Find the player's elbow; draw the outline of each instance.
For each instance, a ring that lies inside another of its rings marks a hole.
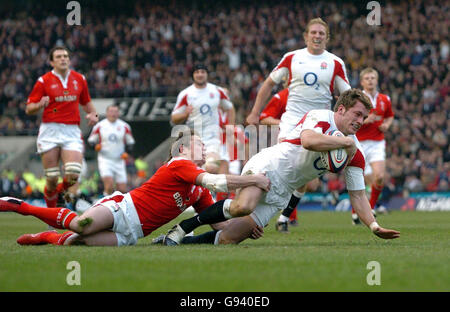
[[[32,115],[36,112],[32,110],[28,104],[25,109],[26,116],[27,115]]]
[[[184,119],[177,115],[172,115],[171,117],[171,121],[172,123],[177,125],[183,123]]]
[[[316,146],[314,140],[310,140],[312,139],[308,136],[302,136],[301,139],[301,143],[303,147],[304,148],[308,150],[314,150],[315,146]]]

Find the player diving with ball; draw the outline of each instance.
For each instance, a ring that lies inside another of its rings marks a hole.
[[[242,171],[241,176],[249,176],[257,174],[264,174],[271,180],[271,186],[269,192],[254,186],[249,186],[242,188],[234,200],[228,199],[219,202],[203,211],[198,215],[183,221],[175,226],[164,236],[155,241],[167,245],[177,245],[183,243],[197,243],[196,237],[185,237],[185,233],[189,233],[200,225],[220,222],[231,219],[229,223],[222,229],[209,234],[211,240],[207,243],[222,244],[237,244],[257,233],[262,236],[262,229],[278,211],[284,209],[293,191],[325,173],[329,165],[322,161],[321,153],[337,149],[344,149],[348,156],[347,164],[345,168],[345,177],[351,203],[362,222],[377,236],[384,239],[394,239],[400,237],[400,231],[382,228],[376,221],[372,213],[370,204],[366,196],[364,178],[365,159],[359,143],[355,135],[367,117],[372,106],[370,100],[362,91],[355,89],[350,89],[341,94],[335,106],[334,112],[326,109],[314,110],[309,111],[281,143],[262,150],[248,161]],[[332,136],[327,134],[336,130],[342,132],[345,136]]]

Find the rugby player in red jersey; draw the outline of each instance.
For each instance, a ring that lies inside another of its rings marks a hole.
[[[98,122],[98,115],[91,101],[86,79],[83,75],[69,68],[70,64],[70,57],[68,49],[64,47],[58,46],[49,51],[49,59],[52,70],[38,78],[28,98],[26,106],[26,114],[33,115],[42,112],[42,119],[37,140],[37,151],[41,156],[46,182],[44,193],[44,198],[48,207],[56,207],[59,194],[64,193],[70,187],[76,183],[81,172],[84,148],[81,131],[79,127],[80,121],[79,104],[85,112],[90,127]],[[60,176],[60,160],[63,164],[64,172],[63,183],[57,184]]]
[[[25,234],[18,238],[18,243],[24,245],[36,245],[49,243],[59,245],[83,244],[94,246],[119,246],[136,244],[138,239],[148,235],[161,226],[174,219],[188,207],[193,206],[196,211],[200,212],[212,205],[223,206],[224,201],[214,202],[209,190],[216,191],[226,191],[248,186],[255,186],[260,188],[264,191],[268,191],[270,187],[270,180],[262,174],[246,176],[211,174],[199,167],[205,163],[205,148],[199,136],[189,133],[181,133],[171,147],[171,159],[156,171],[150,179],[141,186],[127,193],[116,192],[109,196],[101,199],[80,216],[66,208],[45,208],[33,206],[17,198],[7,197],[0,198],[0,211],[13,211],[23,215],[31,215],[56,228],[70,230],[61,234],[55,231],[48,231],[35,234]],[[206,224],[211,224],[208,214],[204,214],[201,221]]]

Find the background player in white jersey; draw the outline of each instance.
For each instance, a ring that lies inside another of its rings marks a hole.
[[[366,161],[365,176],[366,184],[371,186],[371,195],[369,201],[374,212],[376,203],[384,187],[385,173],[386,145],[384,134],[389,128],[393,122],[394,116],[391,103],[389,96],[378,92],[377,88],[378,84],[378,72],[374,69],[369,67],[362,70],[360,74],[360,83],[363,88],[363,92],[368,96],[372,104],[372,108],[368,117],[357,134],[358,139],[361,143],[365,155]],[[360,224],[359,220],[356,214],[352,212],[352,220],[354,224]]]
[[[208,72],[206,66],[202,64],[196,64],[193,69],[192,78],[193,76],[193,84],[181,91],[178,96],[176,104],[172,112],[171,119],[172,123],[177,125],[184,123],[199,134],[206,147],[206,158],[205,169],[211,173],[218,173],[221,159],[220,155],[221,143],[220,137],[221,133],[219,122],[219,106],[227,112],[228,118],[230,124],[235,124],[235,113],[233,105],[224,91],[224,90],[213,84],[208,82]]]
[[[351,88],[349,84],[344,63],[341,58],[325,50],[330,37],[329,26],[320,18],[315,18],[309,21],[303,34],[306,45],[305,48],[286,53],[278,64],[263,84],[257,95],[253,109],[247,118],[247,122],[251,124],[258,124],[260,112],[266,104],[275,85],[282,83],[283,79],[287,79],[289,92],[286,108],[286,112],[282,115],[280,124],[279,141],[283,139],[293,129],[307,112],[313,109],[331,109],[331,103],[335,89],[341,93]],[[305,191],[314,191],[320,183],[316,179],[301,189],[295,190],[287,207],[278,220],[277,229],[281,231],[287,231],[288,217],[297,206]]]
[[[202,213],[208,214],[211,222],[219,222],[228,219],[232,219],[222,231],[217,232],[214,242],[222,244],[233,243],[238,243],[250,237],[256,228],[266,226],[279,209],[283,209],[289,199],[288,195],[294,190],[326,172],[326,167],[321,161],[320,153],[339,148],[345,148],[349,158],[345,171],[346,184],[352,204],[363,223],[369,227],[374,234],[384,239],[391,239],[399,237],[400,233],[394,230],[385,229],[379,226],[371,212],[370,205],[366,196],[363,172],[365,164],[364,157],[355,134],[362,125],[364,120],[368,115],[371,107],[370,100],[363,94],[361,90],[351,89],[341,95],[336,105],[334,112],[329,110],[313,110],[307,113],[291,133],[280,143],[271,147],[264,149],[253,157],[249,161],[243,168],[242,175],[265,174],[271,181],[271,189],[266,192],[252,186],[242,188],[235,200],[226,200],[221,209],[212,206],[199,214],[198,218],[194,217],[183,221],[170,230],[164,240],[164,245],[175,245],[181,242],[185,234],[191,231],[201,224]],[[327,135],[334,130],[340,130],[345,136],[341,137]],[[216,218],[211,218],[213,209],[216,209]]]
[[[88,139],[89,144],[95,145],[95,149],[98,153],[98,169],[104,185],[104,196],[111,194],[116,190],[124,193],[128,191],[127,186],[127,181],[126,166],[125,162],[128,157],[128,155],[135,143],[129,124],[119,118],[119,108],[115,105],[109,105],[106,111],[106,118],[99,122],[93,129]],[[117,184],[114,189],[114,182]]]

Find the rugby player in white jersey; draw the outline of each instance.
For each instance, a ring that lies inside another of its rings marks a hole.
[[[313,109],[331,109],[331,104],[335,90],[341,93],[351,88],[349,84],[344,63],[341,58],[325,50],[330,37],[329,26],[320,18],[315,18],[309,21],[303,34],[306,45],[305,48],[286,53],[278,64],[264,82],[257,95],[253,109],[247,118],[248,124],[257,124],[262,110],[267,103],[274,86],[283,82],[283,78],[287,80],[289,92],[285,113],[281,117],[278,141],[286,137],[288,133],[294,129],[302,117],[309,111]],[[285,210],[281,214],[277,224],[277,230],[286,232],[290,214],[297,206],[301,198],[306,191],[314,191],[319,185],[318,178],[301,189],[294,191],[290,201]]]
[[[362,222],[377,236],[384,239],[393,239],[401,236],[399,231],[382,228],[375,220],[365,192],[364,174],[365,160],[361,147],[355,135],[367,117],[372,106],[370,100],[361,90],[351,89],[342,94],[336,104],[334,111],[323,109],[309,111],[294,129],[286,137],[282,142],[263,150],[251,158],[243,168],[242,175],[264,174],[271,180],[271,186],[268,192],[264,191],[253,186],[242,188],[234,200],[226,199],[222,207],[212,205],[197,216],[183,221],[172,228],[163,240],[164,245],[176,245],[184,242],[185,234],[200,226],[203,213],[208,214],[210,222],[218,222],[231,219],[226,227],[217,233],[209,243],[223,244],[238,243],[253,236],[256,229],[262,230],[276,213],[285,207],[291,193],[308,182],[322,175],[326,172],[325,164],[321,162],[320,153],[344,147],[349,157],[345,172],[346,185],[348,190],[351,203]],[[334,130],[340,130],[345,136],[341,137],[327,135]],[[190,238],[188,243],[195,243],[195,238]],[[215,212],[215,218],[211,217]]]
[[[128,191],[127,186],[126,159],[135,143],[129,124],[119,118],[119,107],[115,105],[109,105],[106,111],[106,118],[95,125],[88,139],[89,144],[95,145],[95,149],[98,153],[98,169],[104,185],[104,195],[106,196],[111,194],[116,190],[124,193]],[[114,183],[116,184],[114,188]]]
[[[235,124],[235,111],[232,103],[224,90],[213,84],[208,82],[208,72],[206,66],[202,64],[196,64],[193,69],[192,77],[193,79],[193,84],[181,91],[178,96],[176,104],[172,112],[171,118],[171,122],[176,125],[185,124],[198,133],[204,143],[206,150],[206,157],[205,170],[211,173],[218,173],[220,167],[221,159],[220,153],[221,147],[221,129],[219,123],[219,106],[227,113],[230,124]]]

